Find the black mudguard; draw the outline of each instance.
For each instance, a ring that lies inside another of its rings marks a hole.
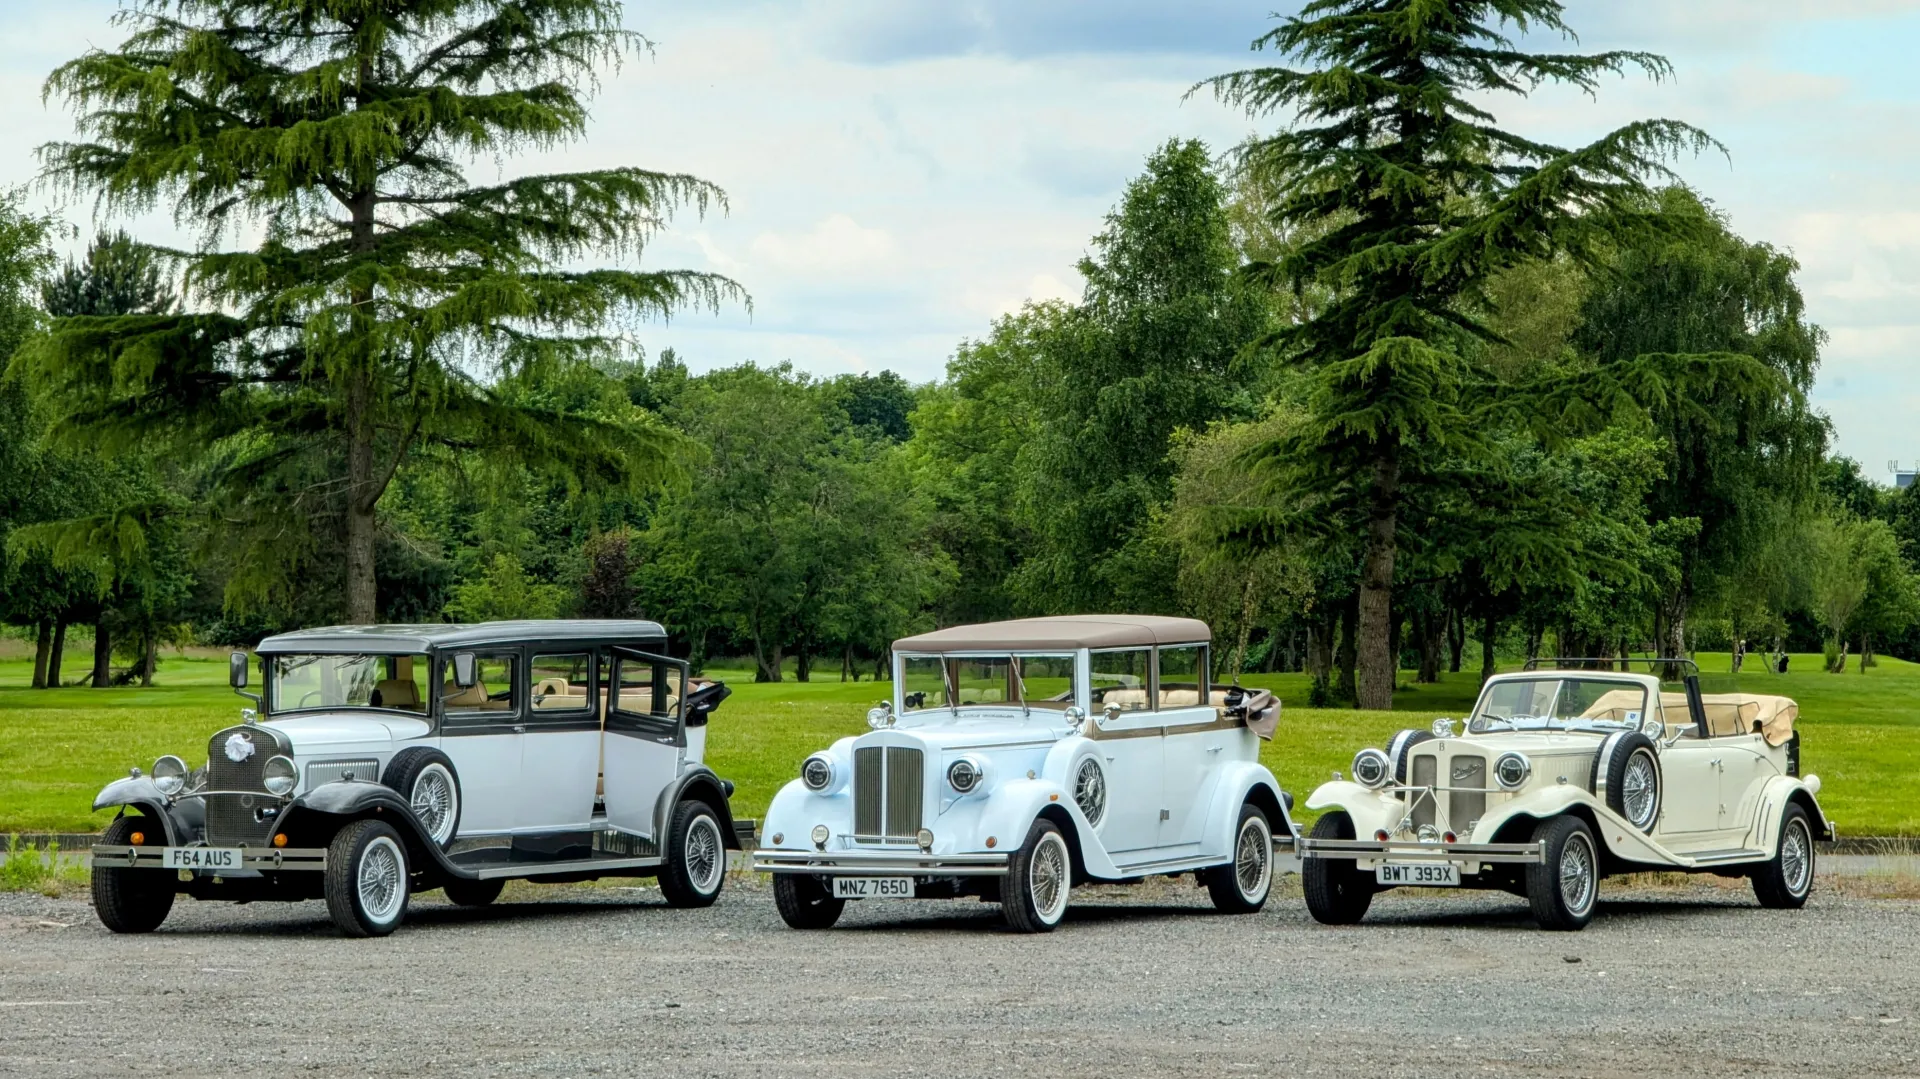
[[[408,854],[414,865],[431,876],[467,880],[478,879],[475,873],[452,862],[416,817],[409,802],[397,792],[382,784],[356,780],[325,783],[294,800],[279,816],[275,834],[288,834],[290,846],[324,846],[347,821],[366,818],[383,820],[398,829],[408,841]]]
[[[737,835],[729,801],[732,784],[719,778],[711,769],[701,765],[692,767],[673,784],[664,790],[656,807],[657,834],[664,840],[666,823],[670,819],[674,806],[686,796],[697,795],[710,804],[721,818],[723,841],[728,849],[743,849]]]

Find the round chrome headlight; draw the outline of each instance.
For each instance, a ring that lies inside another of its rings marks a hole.
[[[162,795],[171,797],[184,789],[189,770],[181,758],[171,755],[164,755],[157,759],[152,766],[151,775],[153,782]]]
[[[892,712],[890,707],[882,705],[871,708],[867,714],[867,720],[871,728],[882,729],[892,725]]]
[[[836,776],[836,770],[832,758],[824,754],[816,754],[807,758],[803,764],[801,772],[802,782],[808,789],[817,793],[824,792],[833,786]]]
[[[955,792],[964,796],[979,790],[983,786],[986,776],[985,764],[972,756],[963,756],[953,761],[949,766],[946,773],[948,783]]]
[[[263,767],[262,782],[267,791],[275,796],[284,797],[293,791],[297,783],[297,771],[294,762],[286,756],[276,755],[266,761]]]
[[[1496,781],[1503,788],[1511,790],[1522,786],[1531,775],[1531,764],[1527,757],[1517,752],[1509,752],[1496,759],[1493,770]]]
[[[1379,788],[1387,783],[1391,775],[1391,762],[1384,752],[1378,749],[1368,748],[1357,753],[1352,762],[1351,773],[1355,781],[1368,788]]]

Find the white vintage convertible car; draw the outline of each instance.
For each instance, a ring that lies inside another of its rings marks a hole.
[[[1258,758],[1259,738],[1270,736],[1279,710],[1269,694],[1210,686],[1209,628],[1192,618],[1084,615],[960,626],[894,642],[894,696],[869,713],[870,733],[842,740],[804,760],[800,776],[779,791],[763,823],[754,868],[772,873],[778,910],[793,928],[824,928],[836,923],[848,900],[973,896],[1000,903],[1009,925],[1027,933],[1049,931],[1063,919],[1071,885],[1092,881],[1123,882],[1154,875],[1196,874],[1225,912],[1252,912],[1264,905],[1271,887],[1274,834],[1293,840],[1287,797]]]
[[[115,932],[149,932],[164,921],[177,895],[232,901],[325,899],[334,922],[350,936],[385,935],[403,923],[410,893],[441,887],[457,905],[485,905],[510,878],[569,881],[609,876],[655,876],[672,906],[703,906],[714,901],[724,881],[726,849],[742,846],[728,807],[731,786],[702,763],[707,718],[729,692],[722,683],[690,681],[685,662],[667,657],[665,630],[650,621],[571,620],[311,629],[268,638],[257,648],[264,685],[240,724],[213,733],[199,768],[170,753],[103,788],[92,805],[123,808],[92,851],[93,898],[100,919]],[[248,684],[249,657],[234,653],[230,680],[237,692]]]
[[[1440,719],[1429,731],[1403,730],[1383,748],[1363,749],[1353,760],[1350,779],[1324,783],[1309,796],[1308,807],[1324,811],[1301,846],[1305,895],[1313,917],[1328,925],[1359,922],[1377,891],[1401,885],[1502,888],[1527,897],[1536,920],[1547,929],[1574,930],[1591,921],[1602,876],[1625,872],[1678,871],[1749,877],[1762,906],[1793,909],[1805,903],[1814,879],[1815,840],[1834,834],[1817,801],[1818,776],[1800,776],[1796,704],[1785,697],[1747,694],[1702,695],[1696,673],[1684,677],[1684,692],[1666,691],[1654,675],[1592,669],[1600,661],[1548,661],[1589,667],[1498,674],[1487,682],[1463,731]]]

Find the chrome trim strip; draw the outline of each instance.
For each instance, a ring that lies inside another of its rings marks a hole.
[[[1546,843],[1424,844],[1413,841],[1338,840],[1301,837],[1296,848],[1302,858],[1364,857],[1426,862],[1467,861],[1510,863],[1544,864],[1546,860]]]
[[[324,870],[328,851],[324,848],[268,848],[258,850],[242,847],[242,870]],[[165,852],[170,848],[162,846],[118,846],[96,845],[90,848],[91,863],[118,868],[164,868]]]
[[[752,867],[756,872],[801,873],[835,876],[872,876],[895,875],[928,876],[1004,876],[1007,872],[1008,856],[1003,854],[914,855],[855,851],[817,851],[760,849],[752,854]]]

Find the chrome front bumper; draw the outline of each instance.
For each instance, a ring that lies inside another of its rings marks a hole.
[[[326,869],[327,850],[323,848],[242,848],[242,869],[255,871],[268,870],[302,870],[317,871]],[[166,846],[124,846],[94,845],[90,850],[91,866],[105,868],[140,868],[165,869]]]
[[[963,854],[937,855],[897,850],[872,851],[858,850],[794,850],[762,848],[753,852],[752,867],[757,872],[800,873],[832,876],[1004,876],[1008,871],[1008,856],[1004,854]]]
[[[1377,859],[1382,861],[1435,863],[1439,862],[1543,864],[1546,860],[1545,843],[1422,843],[1417,841],[1335,840],[1302,837],[1298,842],[1298,852],[1301,858]]]

